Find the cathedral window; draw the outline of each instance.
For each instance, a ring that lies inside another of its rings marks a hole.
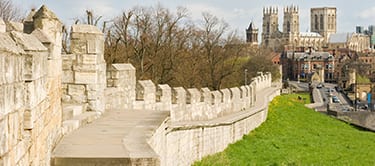
[[[314,15],[315,29],[318,30],[318,16],[316,15]]]
[[[270,31],[270,24],[271,23],[267,22],[266,31],[268,34]]]
[[[320,29],[323,30],[324,28],[324,18],[322,14],[320,16]]]
[[[290,23],[291,22],[287,21],[287,32],[290,32]]]

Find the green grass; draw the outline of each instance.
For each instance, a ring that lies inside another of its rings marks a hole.
[[[350,125],[304,107],[304,102],[297,99],[298,95],[308,98],[308,95],[294,94],[289,95],[284,95],[276,97],[270,104],[267,121],[259,127],[243,137],[243,139],[235,143],[228,146],[224,151],[204,158],[200,161],[195,163],[195,165],[242,165],[339,165],[375,165],[375,133],[360,130]]]

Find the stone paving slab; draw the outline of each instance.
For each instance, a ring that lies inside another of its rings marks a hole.
[[[147,160],[152,159],[156,159],[159,157],[148,144],[147,141],[152,135],[152,134],[169,115],[169,112],[161,111],[129,110],[125,111],[121,110],[112,110],[106,112],[101,118],[88,125],[73,132],[62,139],[55,149],[52,157],[52,161],[51,165],[72,165],[90,164],[89,160],[98,162],[101,158],[102,159],[101,163],[105,165],[106,161],[113,162],[129,161],[133,158],[142,158]]]

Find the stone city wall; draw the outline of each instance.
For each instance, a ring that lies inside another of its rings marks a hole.
[[[150,145],[160,157],[160,165],[191,165],[194,161],[202,159],[205,156],[223,151],[228,145],[237,141],[254,129],[259,126],[266,120],[268,111],[268,104],[275,96],[279,95],[279,91],[278,87],[273,90],[261,95],[264,101],[262,104],[252,107],[240,112],[236,112],[226,116],[209,120],[190,122],[172,122],[168,119],[156,130],[149,142]]]
[[[198,89],[194,88],[185,89],[181,87],[176,87],[172,88],[166,84],[156,85],[151,80],[142,80],[136,81],[135,74],[135,68],[129,64],[113,64],[107,75],[108,88],[106,90],[107,109],[128,109],[156,111],[170,111],[171,116],[165,120],[155,132],[149,142],[150,145],[155,151],[159,155],[160,165],[190,165],[195,161],[200,159],[204,156],[222,151],[230,144],[242,138],[243,136],[263,123],[267,119],[268,103],[277,95],[279,95],[279,89],[275,88],[266,94],[258,94],[271,87],[272,78],[270,73],[262,74],[254,78],[249,85],[214,91],[211,91],[207,88]],[[255,105],[256,100],[265,101],[260,105]],[[257,95],[262,97],[262,99],[256,99]],[[120,102],[125,101],[126,105]]]
[[[61,67],[61,55],[57,50],[61,50],[61,35],[62,25],[55,15],[43,6],[38,11],[33,13],[33,17],[27,21],[33,25],[28,34],[22,32],[24,26],[19,23],[7,23],[7,27],[1,19],[0,23],[0,129],[0,165],[48,165],[52,149],[61,136]]]

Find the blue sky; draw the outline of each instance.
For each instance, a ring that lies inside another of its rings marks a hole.
[[[82,17],[86,9],[91,9],[99,15],[102,15],[104,20],[108,20],[118,15],[123,11],[126,11],[136,6],[154,6],[159,3],[164,7],[168,8],[172,11],[175,11],[176,7],[181,6],[186,8],[190,11],[190,16],[194,19],[201,19],[201,12],[208,12],[226,21],[230,25],[233,30],[237,30],[241,35],[245,35],[244,31],[248,26],[250,21],[254,21],[256,25],[261,31],[262,17],[262,11],[263,7],[275,6],[279,6],[279,24],[282,25],[282,10],[284,6],[295,5],[300,7],[300,30],[305,31],[309,30],[310,24],[310,8],[315,7],[336,7],[338,20],[338,32],[355,32],[355,25],[367,26],[371,24],[375,24],[375,0],[363,0],[359,1],[347,0],[273,0],[14,0],[12,1],[25,10],[33,8],[39,8],[43,3],[57,14],[63,23],[69,25],[73,23],[74,18]]]

